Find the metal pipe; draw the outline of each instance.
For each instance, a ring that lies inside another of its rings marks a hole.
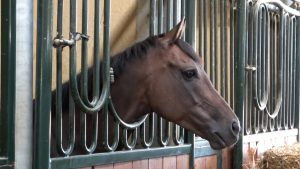
[[[246,7],[246,0],[238,0],[237,3],[238,12],[237,17],[237,38],[238,36],[237,43],[235,59],[235,73],[236,71],[235,78],[235,99],[236,97],[235,104],[235,111],[240,121],[240,123],[242,130],[243,131],[244,127],[244,113],[243,109],[244,105],[243,99],[244,101],[244,84],[245,76],[244,72],[245,62],[245,49],[246,47],[244,43],[246,40]],[[240,138],[236,145],[235,144],[233,155],[234,162],[233,163],[233,169],[237,169],[241,168],[243,159],[243,155],[241,153],[243,150],[243,132],[241,132],[240,133]]]
[[[16,14],[16,80],[16,103],[15,126],[15,167],[17,168],[32,169],[32,127],[33,120],[32,101],[32,72],[33,40],[33,2],[30,0],[16,0],[16,11],[18,11]]]
[[[52,35],[52,1],[44,0],[38,0],[37,8],[38,10],[37,15],[41,17],[37,17],[37,38],[36,67],[36,92],[35,103],[34,126],[34,139],[33,146],[34,144],[33,163],[33,169],[48,169],[50,160],[50,142],[49,133],[50,123],[51,101],[51,86],[52,74],[51,75],[52,69]]]

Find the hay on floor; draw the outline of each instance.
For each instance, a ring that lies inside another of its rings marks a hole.
[[[270,149],[266,151],[258,162],[256,168],[259,169],[300,169],[300,143],[297,144],[279,147],[275,147]]]

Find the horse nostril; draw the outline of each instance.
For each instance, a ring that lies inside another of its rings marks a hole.
[[[240,131],[240,126],[238,122],[234,121],[233,120],[232,127],[232,131],[234,135],[237,135]]]

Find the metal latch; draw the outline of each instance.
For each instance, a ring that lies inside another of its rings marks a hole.
[[[245,65],[245,70],[248,71],[253,71],[251,72],[256,71],[256,67],[255,66],[247,65],[246,67]]]
[[[112,67],[110,67],[110,72],[109,70],[110,76],[110,80],[111,84],[115,82],[114,71]]]
[[[59,47],[63,48],[67,46],[71,47],[76,44],[76,41],[78,41],[82,39],[83,40],[89,41],[87,40],[89,40],[89,36],[78,32],[72,33],[70,31],[70,39],[64,39],[62,38],[64,37],[59,34],[54,38],[53,43],[53,47],[55,48],[59,48]]]

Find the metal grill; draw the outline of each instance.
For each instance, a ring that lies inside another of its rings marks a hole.
[[[245,84],[245,105],[244,109],[245,113],[245,126],[244,131],[246,135],[276,131],[293,129],[299,125],[295,123],[298,116],[299,94],[296,89],[299,84],[297,81],[297,62],[299,54],[297,51],[297,38],[299,38],[297,30],[297,21],[296,17],[299,16],[300,12],[276,1],[270,3],[261,1],[255,2],[249,1],[248,6],[248,36],[246,55],[245,61],[246,65]],[[297,131],[293,133],[297,135]]]
[[[132,124],[127,124],[119,118],[109,97],[110,79],[110,65],[109,61],[110,49],[110,1],[94,0],[94,32],[90,35],[87,24],[90,10],[87,0],[80,1],[70,0],[70,10],[66,11],[63,0],[58,0],[57,7],[57,36],[52,38],[53,18],[52,3],[47,0],[38,0],[38,11],[37,62],[34,137],[34,168],[75,168],[138,159],[183,154],[191,154],[190,167],[194,164],[194,158],[205,154],[202,148],[197,149],[193,134],[186,132],[181,128],[151,114]],[[241,135],[251,136],[263,133],[283,130],[289,132],[288,135],[299,135],[299,71],[300,35],[299,12],[277,0],[252,1],[244,0],[199,0],[150,0],[150,14],[149,31],[151,35],[162,33],[169,29],[179,21],[183,15],[187,18],[187,30],[184,38],[196,49],[203,58],[206,70],[215,86],[224,98],[228,101],[240,118],[244,131]],[[51,122],[56,128],[55,146],[51,148],[58,150],[59,156],[50,158],[50,144],[49,138],[51,94],[52,64],[52,43],[56,48],[56,95],[52,96],[52,101],[56,102],[56,121]],[[71,93],[68,100],[70,108],[66,124],[62,118],[62,69],[63,49],[69,51],[70,89]],[[98,86],[102,83],[102,88],[93,87],[93,99],[89,100],[87,89],[88,56],[92,55],[94,61],[94,69],[93,86]],[[239,169],[242,165],[242,158],[243,136],[235,147],[234,158],[234,166]],[[82,7],[81,31],[78,33],[76,14],[79,2]],[[77,85],[77,55],[81,56],[81,69],[80,90]],[[63,28],[66,13],[70,14],[70,30],[66,33]],[[79,124],[75,123],[75,103],[82,111]],[[92,120],[93,126],[93,136],[88,136],[86,126],[87,120]],[[115,118],[117,122],[113,132],[108,131],[109,118]],[[72,155],[74,148],[78,143],[84,151],[81,155]],[[75,129],[76,125],[81,125],[81,138],[76,142]],[[103,122],[97,120],[99,115],[104,115],[104,128],[98,128],[98,124]],[[101,143],[105,151],[95,153],[95,147]],[[118,144],[122,141],[125,149],[131,151],[117,151]],[[103,63],[104,69],[100,73],[99,56],[103,55]],[[93,39],[93,51],[91,55],[88,48],[90,44],[88,39]],[[114,133],[114,139],[112,143],[108,139],[110,133]],[[97,135],[99,130],[104,131],[104,138]],[[218,166],[221,167],[222,162],[218,153]],[[63,34],[66,38],[70,32],[70,39],[63,39]],[[99,73],[103,75],[103,80],[99,79]],[[210,149],[210,154],[217,154]],[[105,17],[102,21],[100,13]],[[63,134],[63,129],[69,132]],[[140,142],[141,148],[136,147]],[[102,114],[97,112],[101,110]]]
[[[87,0],[80,1],[70,0],[68,11],[63,0],[58,0],[53,8],[50,2],[39,1],[38,5],[48,5],[46,11],[39,9],[39,15],[44,17],[38,18],[38,30],[37,63],[35,111],[35,141],[34,168],[75,168],[87,166],[104,164],[137,159],[184,154],[192,152],[191,145],[183,143],[193,143],[193,135],[185,136],[184,129],[152,114],[145,116],[138,121],[130,124],[123,121],[118,115],[109,96],[110,84],[112,78],[110,74],[110,13],[111,5],[109,0],[103,2],[96,0],[93,3],[94,22],[93,33],[89,34],[88,25],[90,7]],[[178,22],[185,13],[187,7],[192,12],[196,12],[191,6],[194,2],[178,1],[150,1],[150,25],[149,30],[151,35],[162,33],[169,29]],[[70,83],[68,100],[69,110],[68,115],[64,116],[62,112],[64,102],[62,93],[63,85],[63,57],[69,57],[69,79]],[[56,73],[55,79],[56,93],[51,95],[51,86],[48,82],[52,79],[51,71],[52,57],[50,43],[55,47],[56,65],[52,66]],[[88,61],[91,54],[93,59],[93,78],[88,76]],[[77,83],[78,58],[81,59],[81,67],[80,88]],[[58,155],[49,159],[50,153],[49,147],[51,139],[55,141],[55,146],[51,145],[51,151],[56,150]],[[69,34],[65,32],[63,27],[66,23],[63,19],[69,15]],[[57,21],[56,26],[57,34],[53,39],[51,35],[53,25],[52,20]],[[75,117],[75,105],[81,110],[79,124]],[[49,137],[49,126],[55,126],[55,138]],[[55,104],[55,120],[51,117],[50,104]],[[72,155],[77,144],[83,151],[78,155]],[[108,129],[112,117],[116,122],[113,131]],[[79,5],[81,9],[82,20],[78,21],[77,15]],[[93,94],[89,97],[87,87],[93,86]],[[57,9],[57,19],[52,19],[53,9]],[[192,13],[186,14],[189,22],[193,21]],[[93,124],[91,129],[86,129],[87,121]],[[193,33],[185,35],[186,39],[192,39]],[[104,151],[94,152],[100,145]],[[87,83],[90,78],[94,79],[91,86]],[[100,56],[103,52],[102,64],[100,69]],[[93,52],[88,50],[89,45],[93,45]],[[103,116],[104,121],[99,121],[97,116]],[[80,132],[80,139],[76,138],[76,132]],[[113,141],[109,141],[109,135],[113,135]],[[122,142],[123,146],[122,150],[117,149]],[[194,22],[192,22],[189,29],[193,30]],[[78,22],[82,24],[79,34]],[[100,130],[104,132],[103,136],[98,134]],[[88,39],[93,39],[93,44],[89,43]],[[88,130],[92,131],[92,135],[88,135]],[[74,130],[80,126],[80,131]],[[103,88],[99,90],[100,83]],[[104,16],[102,21],[100,15]],[[43,38],[47,34],[47,39]],[[100,80],[100,72],[102,77]]]
[[[233,85],[234,77],[234,46],[235,14],[235,1],[221,0],[204,0],[198,2],[198,28],[197,32],[198,34],[197,41],[199,53],[203,58],[204,62],[204,68],[208,74],[215,87],[225,99],[233,108],[234,104],[234,83]]]

